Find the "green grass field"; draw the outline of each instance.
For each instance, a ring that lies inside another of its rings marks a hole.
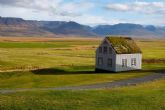
[[[136,77],[139,77],[161,71],[165,71],[165,40],[136,40],[137,44],[141,47],[143,54],[143,58],[149,62],[143,61],[143,69],[140,71],[135,71],[119,73],[94,73],[95,57],[95,50],[101,41],[100,39],[92,40],[82,40],[78,39],[72,40],[62,40],[54,41],[27,42],[21,41],[16,42],[8,41],[1,41],[0,44],[0,89],[28,88],[53,87],[70,86],[74,86],[107,82],[108,82]],[[28,110],[52,109],[59,110],[63,110],[67,109],[74,110],[94,109],[111,110],[156,110],[165,110],[164,102],[165,97],[163,93],[165,90],[165,84],[163,79],[152,83],[149,83],[135,87],[128,87],[109,90],[81,91],[63,91],[27,92],[10,94],[6,95],[2,94],[0,96],[0,109],[5,110],[5,109]]]
[[[6,94],[0,94],[0,108],[3,110],[164,110],[165,108],[165,80],[160,80],[151,83],[147,83],[145,84],[132,87],[128,87],[118,88],[110,90],[104,90],[82,91],[50,91],[30,92],[26,92],[10,94],[4,95]]]

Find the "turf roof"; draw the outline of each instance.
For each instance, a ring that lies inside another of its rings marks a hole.
[[[137,53],[141,53],[141,50],[140,49],[136,44],[132,38],[128,37],[118,37],[112,36],[108,36],[106,37],[111,44],[114,49],[115,50],[117,54],[126,54]]]

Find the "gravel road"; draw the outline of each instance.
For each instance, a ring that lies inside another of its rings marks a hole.
[[[133,78],[124,80],[120,80],[112,82],[101,83],[95,84],[86,85],[78,86],[70,86],[62,87],[46,88],[37,88],[21,89],[0,89],[0,93],[3,94],[13,93],[17,92],[32,91],[39,91],[54,90],[87,90],[102,89],[110,88],[119,87],[128,86],[133,85],[131,86],[147,82],[153,81],[161,78],[165,78],[164,75],[165,77],[165,73],[155,73],[153,74],[137,78]]]

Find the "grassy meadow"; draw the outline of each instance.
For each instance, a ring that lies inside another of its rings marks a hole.
[[[55,38],[50,40],[46,39],[38,40],[27,39],[25,40],[13,38],[9,40],[0,40],[0,89],[30,88],[53,87],[70,86],[74,86],[92,84],[105,82],[109,82],[117,80],[121,80],[136,77],[140,77],[157,72],[165,71],[165,40],[147,40],[141,39],[136,40],[138,46],[142,49],[143,55],[143,69],[140,71],[134,71],[118,73],[94,73],[95,57],[95,50],[101,41],[101,39],[94,38],[88,39],[79,39],[73,38],[71,39],[67,38],[57,39]],[[9,109],[22,110],[43,110],[48,109],[63,110],[67,109],[72,110],[87,110],[85,109],[109,110],[164,110],[165,96],[163,93],[165,92],[165,80],[162,79],[155,82],[149,83],[144,84],[133,87],[129,87],[119,88],[108,90],[79,91],[44,91],[27,92],[8,94],[0,94],[0,109],[5,110]]]
[[[127,87],[112,89],[87,91],[50,91],[30,92],[24,92],[9,94],[0,94],[0,108],[3,110],[164,110],[165,108],[165,80],[159,80],[157,81],[148,83],[135,86],[131,87]]]

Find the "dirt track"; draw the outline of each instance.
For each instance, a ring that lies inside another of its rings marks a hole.
[[[130,79],[117,81],[111,82],[102,83],[96,84],[87,85],[77,86],[69,86],[65,87],[49,88],[33,88],[29,89],[31,88],[27,89],[11,89],[7,90],[3,89],[0,89],[0,93],[3,94],[13,93],[17,92],[32,91],[39,91],[54,90],[87,90],[102,89],[108,88],[108,89],[116,87],[130,86],[131,85],[133,86],[138,84],[147,82],[156,80],[161,78],[165,78],[164,75],[165,77],[165,73],[156,73],[154,74],[138,78],[134,78]]]

